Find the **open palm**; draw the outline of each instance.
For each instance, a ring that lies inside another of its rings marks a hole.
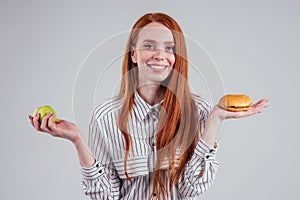
[[[251,116],[261,112],[263,108],[266,108],[267,106],[268,99],[266,98],[260,100],[254,104],[252,106],[248,111],[238,112],[227,111],[223,109],[219,106],[218,105],[214,106],[213,110],[211,111],[213,112],[221,119],[239,118]]]

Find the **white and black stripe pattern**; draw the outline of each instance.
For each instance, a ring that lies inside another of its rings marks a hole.
[[[82,186],[85,194],[92,199],[101,200],[107,199],[138,200],[150,199],[153,188],[153,174],[156,156],[155,135],[162,102],[153,106],[146,103],[136,91],[133,108],[129,118],[128,130],[131,135],[131,147],[127,164],[127,171],[132,181],[126,179],[124,168],[125,144],[123,136],[117,126],[117,116],[118,112],[122,106],[123,99],[119,98],[114,98],[96,107],[91,119],[88,144],[97,161],[94,165],[88,168],[82,167]],[[211,149],[200,139],[191,160],[186,165],[179,181],[179,182],[173,190],[168,199],[192,199],[206,191],[214,180],[218,164],[215,158],[216,153],[216,149]],[[210,111],[211,107],[208,101],[197,95],[192,95],[200,116],[199,120],[201,131],[205,126],[205,122]],[[167,159],[161,167],[168,169]],[[201,171],[205,172],[201,178],[197,178]],[[178,149],[176,159],[179,159],[180,149]]]

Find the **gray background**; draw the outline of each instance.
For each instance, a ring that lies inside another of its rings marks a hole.
[[[27,116],[32,113],[37,106],[48,104],[53,106],[61,118],[75,121],[73,113],[73,90],[78,72],[84,61],[95,46],[115,34],[128,30],[139,17],[147,12],[166,12],[178,21],[185,33],[201,44],[206,50],[216,65],[222,77],[226,92],[239,93],[247,93],[255,100],[265,97],[270,98],[269,108],[257,116],[238,120],[229,120],[224,123],[219,141],[218,161],[220,165],[215,182],[209,190],[199,198],[212,200],[227,199],[237,200],[268,199],[276,200],[287,199],[291,200],[300,198],[299,183],[299,163],[298,158],[299,130],[297,125],[299,117],[299,88],[298,68],[300,63],[299,48],[300,41],[299,34],[300,3],[296,0],[252,1],[182,1],[176,0],[122,1],[29,1],[1,0],[0,5],[0,57],[1,117],[2,137],[0,141],[1,175],[0,199],[28,199],[32,200],[73,199],[88,199],[81,193],[79,164],[73,147],[69,142],[36,132],[30,125]],[[99,84],[107,94],[115,90],[114,86]],[[119,75],[121,66],[113,68],[115,74]],[[82,120],[89,121],[85,115]],[[92,105],[87,105],[88,112]],[[115,52],[113,48],[108,51]]]

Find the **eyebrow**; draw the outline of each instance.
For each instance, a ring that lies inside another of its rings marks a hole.
[[[143,41],[143,43],[148,42],[157,43],[155,40],[147,39]],[[164,42],[164,44],[175,44],[175,42],[173,41],[168,41]]]

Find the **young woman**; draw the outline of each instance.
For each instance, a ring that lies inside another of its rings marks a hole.
[[[216,138],[218,126],[224,119],[245,117],[258,113],[267,106],[267,99],[262,99],[246,112],[231,112],[223,110],[217,105],[212,108],[207,100],[195,94],[191,94],[188,83],[188,71],[187,52],[184,37],[181,29],[174,19],[164,13],[151,13],[143,16],[135,23],[129,36],[123,63],[121,88],[118,96],[111,99],[96,107],[91,118],[88,147],[84,142],[81,134],[75,124],[58,118],[54,124],[51,120],[54,115],[48,114],[39,125],[39,115],[29,117],[36,130],[49,133],[51,135],[68,139],[75,145],[82,168],[82,181],[84,193],[92,199],[187,199],[198,196],[207,190],[214,180],[218,164],[215,158],[217,147]]]

